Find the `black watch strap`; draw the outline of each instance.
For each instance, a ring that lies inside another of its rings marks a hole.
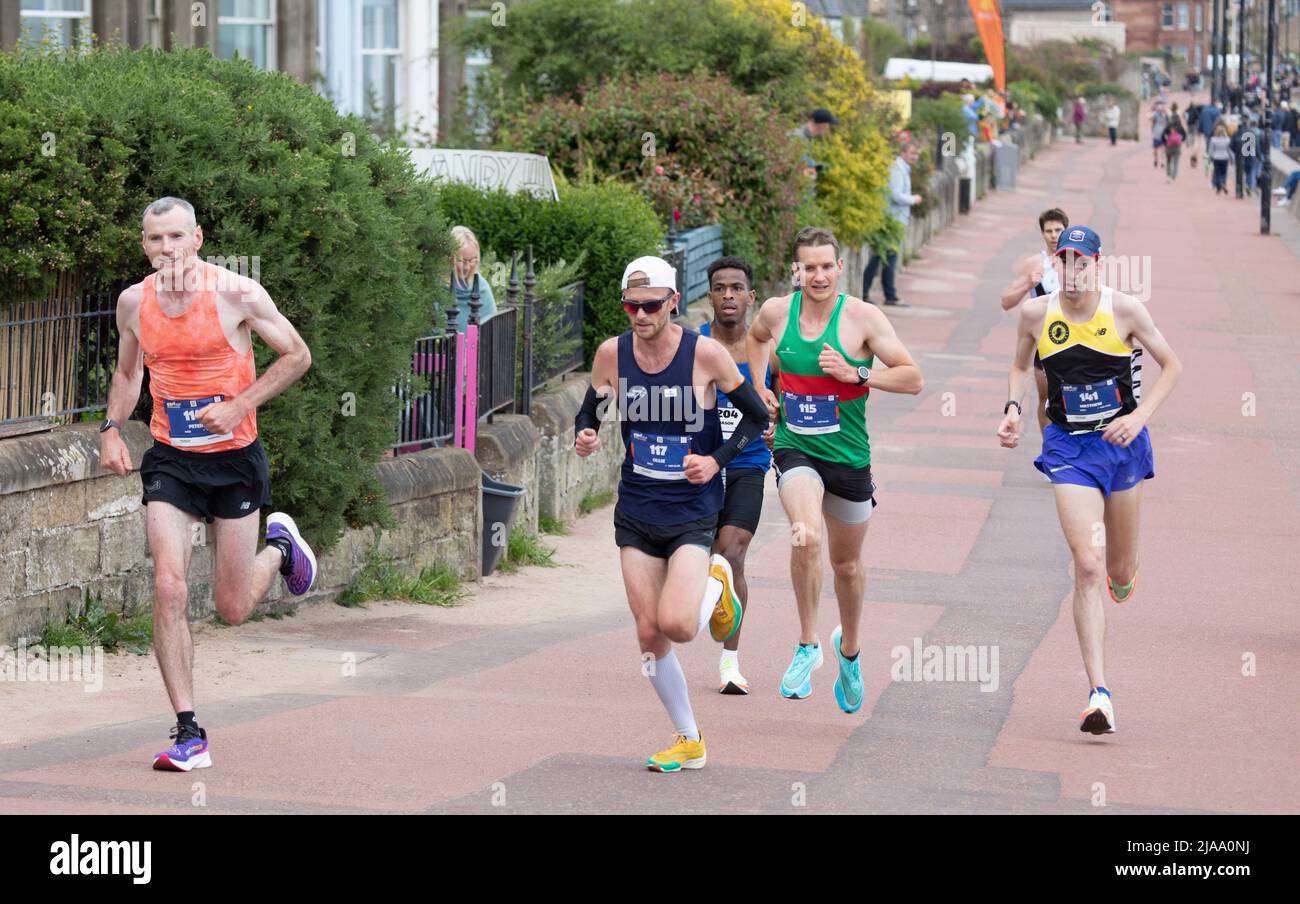
[[[99,432],[103,433],[110,429],[114,429],[115,428],[120,430],[120,424],[112,419],[105,419],[99,427]]]
[[[1019,415],[1023,416],[1023,410],[1021,404],[1015,400],[1009,400],[1004,406],[1004,415],[1008,413],[1011,406],[1015,406]]]

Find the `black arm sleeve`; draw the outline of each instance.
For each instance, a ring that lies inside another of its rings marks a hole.
[[[742,451],[746,448],[751,441],[761,436],[768,426],[768,409],[750,382],[743,381],[736,389],[726,391],[728,400],[740,411],[742,418],[730,439],[712,453],[720,467],[724,467]]]
[[[580,410],[575,419],[575,433],[581,432],[583,429],[590,428],[598,432],[601,424],[598,409],[601,398],[597,393],[593,386],[589,385]]]

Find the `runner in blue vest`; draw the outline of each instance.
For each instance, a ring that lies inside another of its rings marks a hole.
[[[600,444],[598,429],[615,401],[624,455],[614,522],[626,594],[635,620],[643,670],[675,725],[674,745],[647,759],[647,768],[664,773],[704,767],[706,750],[690,704],[686,681],[671,644],[692,641],[707,623],[713,638],[724,643],[738,628],[744,611],[732,588],[732,573],[724,556],[710,555],[724,498],[721,473],[768,425],[766,407],[722,344],[671,322],[679,299],[675,269],[658,257],[640,257],[628,265],[622,278],[623,302],[632,329],[601,343],[593,362],[591,384],[575,422],[575,452],[587,458]],[[716,395],[720,388],[742,415],[729,440],[722,440]]]
[[[732,460],[723,473],[725,497],[713,550],[728,561],[734,577],[734,590],[746,612],[749,604],[744,568],[747,552],[760,520],[766,475],[771,465],[771,454],[765,445],[754,442]],[[701,325],[700,334],[714,338],[728,350],[744,378],[750,385],[754,384],[746,357],[747,315],[756,298],[752,285],[752,267],[739,257],[721,257],[708,267],[710,301],[714,318]],[[720,665],[719,691],[724,694],[743,695],[748,693],[748,684],[739,669],[738,649],[740,628],[724,644]],[[723,441],[730,439],[741,418],[740,410],[731,404],[725,393],[718,392],[718,409]],[[761,385],[768,385],[765,374]]]

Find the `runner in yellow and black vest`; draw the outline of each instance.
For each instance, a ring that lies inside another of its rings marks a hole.
[[[823,544],[830,549],[841,622],[830,637],[839,669],[833,693],[844,712],[857,712],[863,700],[858,640],[865,580],[860,555],[874,501],[866,404],[871,390],[917,394],[923,387],[922,375],[881,310],[837,290],[844,269],[838,242],[829,229],[805,228],[795,238],[793,266],[799,290],[788,296],[767,299],[747,334],[750,372],[761,372],[775,340],[780,382],[780,399],[764,386],[759,389],[778,423],[774,446],[774,459],[781,501],[795,533],[792,537],[791,574],[800,620],[800,638],[779,690],[784,697],[798,699],[811,695],[811,673],[824,662],[817,632],[817,607],[821,592]],[[885,367],[872,369],[877,358]]]
[[[1154,323],[1145,305],[1125,293],[1097,284],[1100,238],[1089,228],[1076,225],[1058,239],[1056,255],[1062,264],[1061,289],[1044,297],[1026,300],[1021,306],[1016,350],[999,438],[1004,447],[1015,448],[1021,431],[1020,398],[1031,380],[1035,351],[1041,360],[1048,382],[1047,413],[1050,422],[1043,433],[1043,448],[1034,465],[1053,483],[1060,522],[1074,559],[1074,619],[1090,688],[1089,702],[1081,717],[1080,730],[1097,735],[1115,731],[1114,707],[1104,669],[1105,614],[1101,595],[1103,579],[1115,603],[1125,603],[1134,592],[1138,567],[1137,546],[1142,482],[1154,476],[1153,454],[1146,423],[1174,387],[1181,373],[1180,362]],[[1135,389],[1131,352],[1139,341],[1161,367],[1160,377],[1140,400]],[[1099,543],[1097,525],[1104,525],[1103,541]]]

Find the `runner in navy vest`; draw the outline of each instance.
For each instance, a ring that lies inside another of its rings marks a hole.
[[[749,603],[744,568],[747,551],[760,522],[766,474],[771,466],[771,454],[766,445],[755,442],[734,458],[723,472],[725,497],[712,550],[724,557],[732,569],[735,591],[744,609],[748,611]],[[716,339],[728,350],[745,380],[752,385],[753,381],[746,358],[747,315],[756,297],[752,285],[752,267],[739,257],[723,257],[714,261],[708,269],[713,320],[702,323],[699,334]],[[739,669],[738,649],[740,628],[724,644],[720,665],[719,691],[724,694],[748,694],[748,684]],[[741,418],[740,412],[722,392],[718,392],[718,408],[723,440],[730,439]],[[764,374],[762,386],[768,384]]]
[[[674,324],[671,319],[679,300],[675,269],[658,257],[640,257],[628,265],[622,279],[623,301],[632,329],[600,344],[593,363],[591,384],[575,422],[575,452],[585,458],[599,447],[599,427],[614,400],[625,450],[614,521],[626,594],[635,620],[644,670],[675,726],[675,744],[647,760],[646,767],[662,773],[704,767],[705,747],[690,705],[685,678],[671,644],[692,641],[707,624],[714,639],[723,643],[739,629],[743,609],[732,588],[733,575],[724,556],[710,554],[724,497],[721,472],[768,428],[767,409],[751,385],[744,381],[734,360],[720,343]],[[723,441],[715,396],[721,388],[742,415],[730,439]]]

